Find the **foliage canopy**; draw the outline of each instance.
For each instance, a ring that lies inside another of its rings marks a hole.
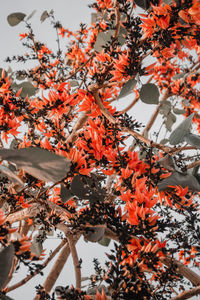
[[[200,177],[198,173],[200,139],[198,135],[200,128],[199,102],[200,6],[199,0],[97,0],[91,5],[92,13],[92,24],[80,24],[80,31],[72,32],[62,26],[55,18],[53,11],[42,13],[40,20],[47,22],[55,29],[58,49],[54,52],[35,37],[30,21],[35,11],[27,17],[23,12],[13,13],[6,18],[12,27],[24,21],[26,32],[19,35],[27,53],[6,58],[6,62],[34,62],[34,67],[13,72],[1,70],[0,87],[0,155],[1,159],[0,172],[0,240],[2,247],[0,254],[0,271],[1,297],[8,299],[9,292],[20,287],[42,271],[58,252],[59,256],[45,281],[36,287],[36,299],[167,299],[185,299],[199,293],[200,277],[196,272],[200,262],[199,194],[200,190]],[[81,277],[81,267],[76,244],[83,234],[85,241],[108,246],[111,240],[115,241],[114,246],[107,255],[106,268],[101,267],[98,260],[94,260],[96,274]],[[51,291],[71,252],[77,281],[75,287],[56,287]],[[128,114],[129,110],[141,101],[147,105],[155,106],[155,111],[144,126]],[[50,253],[44,253],[43,244],[50,234],[55,234],[59,230],[60,245]],[[10,281],[22,263],[27,267],[27,276],[20,282],[10,285]],[[121,111],[117,109],[115,103],[122,102],[127,95],[133,98],[131,103]],[[159,115],[161,120],[160,128],[156,133],[151,130],[155,122],[159,123]],[[66,40],[67,48],[62,50],[60,44],[61,38]],[[88,289],[81,289],[83,280],[88,280]],[[185,119],[178,125],[178,115],[183,115]],[[142,13],[138,13],[138,7],[142,8]]]

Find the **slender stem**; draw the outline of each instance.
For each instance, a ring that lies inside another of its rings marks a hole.
[[[83,125],[87,122],[88,116],[87,114],[89,113],[87,112],[83,114],[82,114],[77,121],[70,135],[67,137],[66,142],[67,143],[71,142],[72,144],[76,139],[76,134],[79,129],[83,127]]]
[[[169,90],[167,89],[164,93],[161,99],[154,112],[146,126],[143,132],[143,135],[147,134],[151,128],[155,121],[158,115],[160,108],[162,104],[161,100],[162,101],[168,100],[167,99],[169,95]]]

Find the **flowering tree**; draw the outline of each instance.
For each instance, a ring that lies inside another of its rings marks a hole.
[[[34,277],[41,274],[43,270],[59,251],[58,257],[48,276],[36,288],[36,299],[187,299],[200,293],[200,277],[195,268],[199,267],[200,259],[199,195],[200,185],[198,170],[200,163],[199,157],[200,137],[193,132],[200,131],[199,99],[200,5],[198,0],[97,0],[91,5],[93,22],[89,25],[81,24],[80,30],[74,33],[65,28],[56,20],[52,11],[42,13],[41,22],[50,20],[50,25],[55,29],[58,49],[55,53],[35,37],[30,22],[31,17],[21,13],[14,13],[8,16],[8,22],[12,27],[23,21],[27,31],[19,35],[27,54],[6,58],[7,62],[16,61],[25,63],[32,60],[35,67],[14,72],[1,70],[0,91],[1,164],[0,203],[0,240],[2,247],[0,254],[0,283],[2,299],[10,299],[9,292],[22,286]],[[82,235],[88,241],[108,246],[111,239],[115,241],[113,248],[107,252],[105,269],[94,259],[96,273],[86,278],[81,277],[81,262],[75,245]],[[53,287],[70,254],[73,258],[76,286]],[[132,118],[127,112],[141,101],[147,105],[154,105],[155,110],[151,117],[146,116],[147,122],[145,126]],[[43,243],[51,232],[59,233],[60,245],[49,253],[43,252]],[[24,279],[14,284],[10,283],[15,271],[22,264],[28,268]],[[121,111],[116,109],[115,102],[120,103],[129,94],[133,101]],[[64,52],[60,45],[60,38],[66,39],[67,47]],[[81,290],[83,279],[89,280],[88,289]],[[184,116],[183,123],[176,125],[177,114]],[[159,129],[153,134],[152,127],[157,120]]]

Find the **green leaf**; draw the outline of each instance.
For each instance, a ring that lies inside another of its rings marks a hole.
[[[135,4],[140,7],[146,10],[147,9],[150,7],[150,1],[148,0],[134,0]]]
[[[101,285],[99,286],[97,288],[97,286],[90,288],[88,288],[87,293],[87,295],[96,295],[97,291],[98,290],[101,295],[102,291],[103,289],[106,295],[110,295],[109,291],[108,291],[107,287],[104,286],[106,285]]]
[[[2,289],[7,280],[9,274],[12,266],[15,250],[14,251],[14,246],[11,242],[11,244],[3,249],[0,253],[0,289]]]
[[[131,79],[127,81],[123,86],[118,97],[116,98],[119,99],[126,96],[130,94],[135,86],[136,86],[137,82],[137,80],[133,79]]]
[[[170,144],[175,145],[180,143],[184,141],[184,137],[188,132],[189,134],[190,130],[194,113],[193,113],[182,122],[171,134],[169,138],[169,140]]]
[[[81,277],[81,282],[85,281],[90,280],[90,277]]]
[[[160,139],[160,144],[164,145],[168,143],[170,141],[167,139],[162,139],[161,141]]]
[[[94,50],[100,52],[102,51],[103,47],[104,46],[109,42],[111,41],[111,37],[113,36],[114,32],[114,30],[108,30],[110,31],[103,32],[99,32],[94,46]]]
[[[80,85],[79,84],[77,80],[71,80],[70,82],[70,86],[72,87],[76,87]]]
[[[186,187],[193,192],[200,192],[200,185],[197,179],[191,174],[185,174],[175,171],[177,172],[172,173],[171,175],[160,182],[158,184],[158,191],[163,191],[168,189],[170,185],[175,186],[180,186],[184,188]]]
[[[99,242],[103,237],[105,232],[105,228],[101,228],[97,227],[93,228],[88,227],[86,232],[83,234],[85,239],[91,242]]]
[[[99,244],[103,246],[108,247],[111,241],[111,239],[104,237],[102,239],[98,241]]]
[[[44,149],[37,147],[31,147],[27,148],[23,148],[14,150],[15,149],[0,149],[0,155],[3,160],[6,160],[15,164],[29,174],[38,179],[46,182],[50,181],[51,182],[57,182],[65,178],[70,169],[71,161],[62,156],[56,154]]]
[[[160,166],[165,168],[166,169],[171,171],[175,171],[176,167],[174,160],[174,159],[171,155],[167,154],[166,156],[157,161],[157,162]]]
[[[180,79],[184,77],[186,73],[182,72],[182,73],[177,74],[172,77],[173,81],[174,80]]]
[[[164,122],[167,129],[167,130],[171,131],[172,129],[173,124],[176,122],[176,116],[172,113],[170,111],[166,117],[165,121]]]
[[[196,147],[199,148],[200,148],[200,136],[190,133],[186,133],[186,135],[184,137],[184,141],[191,145]]]
[[[23,21],[26,16],[26,14],[19,12],[15,13],[13,13],[9,15],[8,14],[7,20],[10,26],[14,26],[18,25],[21,21]]]
[[[184,109],[173,108],[173,112],[176,114],[185,114],[186,112],[186,110]]]
[[[167,101],[162,101],[160,106],[159,109],[159,113],[165,116],[167,116],[169,113],[171,109],[171,102],[166,100]]]
[[[99,32],[94,46],[94,50],[101,52],[104,46],[108,43],[112,41],[112,37],[114,36],[115,30],[111,29],[110,29],[103,32]],[[118,42],[121,46],[125,43],[126,39],[127,31],[124,27],[120,26],[118,37]],[[96,23],[101,19],[101,15],[96,13],[92,13],[92,23]],[[108,16],[109,15],[105,14],[103,19],[106,21],[108,21]],[[125,14],[122,14],[121,20],[123,21],[125,18]]]
[[[143,85],[140,91],[140,98],[144,103],[149,104],[158,104],[159,96],[159,91],[156,85],[151,83],[148,83]]]

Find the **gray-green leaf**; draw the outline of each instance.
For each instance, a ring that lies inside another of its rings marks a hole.
[[[29,174],[38,179],[46,182],[50,181],[51,182],[57,182],[61,180],[66,176],[70,169],[71,161],[62,156],[56,154],[44,149],[37,147],[28,147],[30,148],[14,149],[0,149],[0,155],[3,160],[6,160],[15,164]]]
[[[137,80],[133,79],[131,79],[127,81],[123,86],[117,99],[119,99],[126,96],[130,94],[135,86],[136,86],[137,82]]]
[[[15,13],[13,13],[9,15],[8,14],[7,20],[10,26],[14,26],[18,25],[21,21],[23,21],[26,16],[26,14],[19,12]]]
[[[143,85],[140,91],[140,98],[142,101],[143,102],[147,104],[158,104],[159,96],[159,91],[156,85],[151,83],[148,83]]]
[[[34,95],[35,95],[37,88],[35,88],[31,82],[25,81],[27,82],[23,82],[19,84],[14,83],[13,85],[12,83],[12,88],[16,90],[17,91],[22,88],[22,90],[20,96],[25,98],[28,95],[30,97]]]
[[[15,251],[14,250],[14,246],[11,242],[11,244],[3,249],[0,253],[0,289],[2,289],[3,288],[6,281],[10,272],[10,268],[11,269],[14,256]]]
[[[169,186],[180,186],[184,188],[186,187],[193,192],[200,192],[200,185],[197,179],[191,174],[184,174],[179,172],[175,172],[171,174],[171,175],[160,182],[158,184],[158,191],[163,191],[167,189],[168,189]]]
[[[190,133],[186,133],[186,135],[184,137],[184,141],[191,145],[196,147],[199,148],[200,148],[200,136]]]
[[[60,197],[63,203],[66,203],[69,199],[73,197],[73,195],[70,191],[70,190],[66,188],[63,184],[61,184],[61,188]]]
[[[173,124],[176,122],[176,116],[172,113],[170,112],[166,117],[165,121],[164,122],[167,129],[167,130],[171,131],[172,129]]]
[[[182,122],[171,134],[169,138],[169,140],[170,144],[175,145],[180,143],[184,141],[184,138],[186,134],[190,132],[190,130],[194,113],[193,113]]]
[[[166,156],[157,161],[157,164],[158,162],[160,166],[165,168],[171,171],[175,171],[176,167],[174,160],[174,159],[171,155],[167,154]]]

